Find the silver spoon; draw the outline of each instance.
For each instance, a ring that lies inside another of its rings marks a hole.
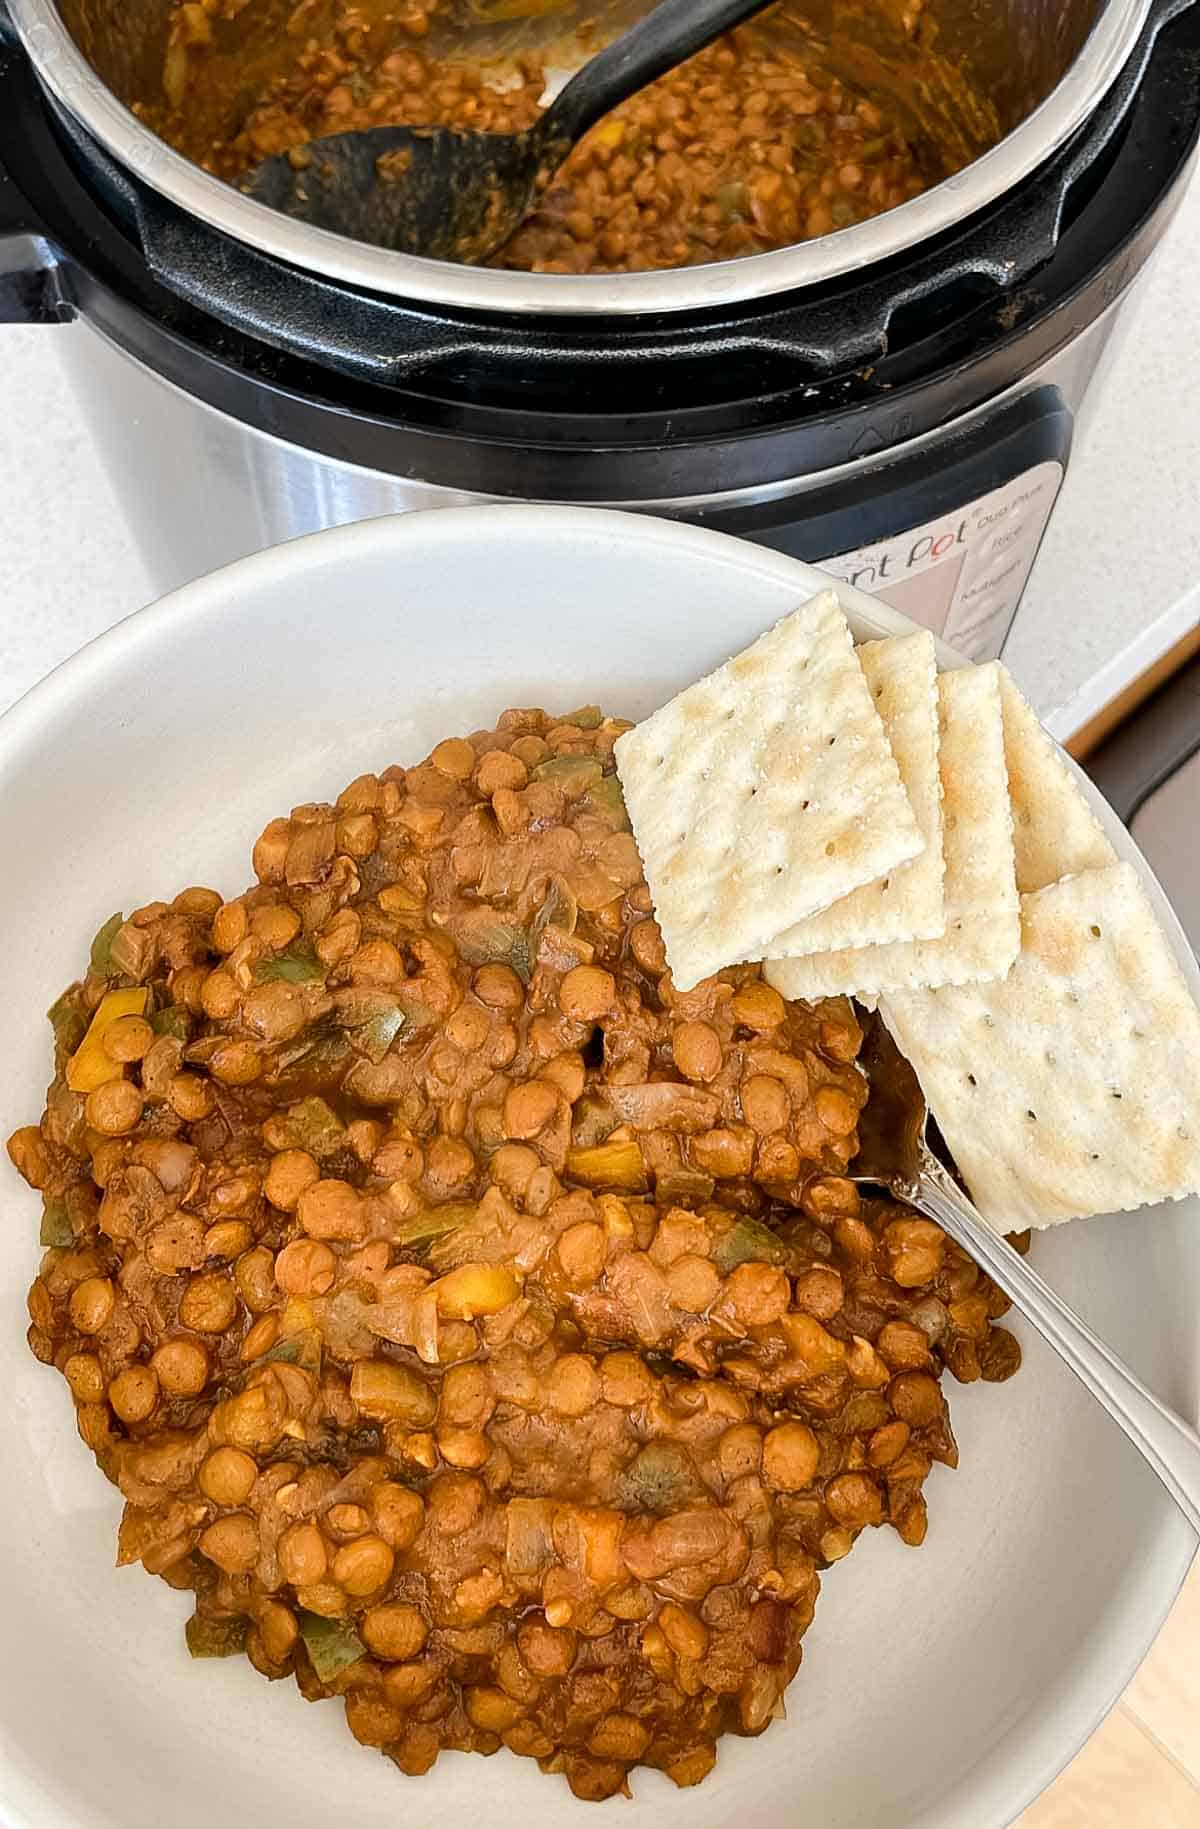
[[[860,1064],[871,1083],[871,1095],[860,1119],[860,1148],[849,1175],[856,1183],[880,1186],[931,1218],[964,1247],[1062,1359],[1135,1445],[1200,1537],[1200,1435],[1162,1403],[983,1218],[932,1151],[927,1140],[928,1111],[916,1075],[899,1052],[878,1016],[868,1022]]]
[[[540,172],[556,170],[586,131],[618,104],[759,11],[770,0],[664,0],[591,60],[573,77],[531,128],[514,134],[472,132],[444,127],[379,126],[324,137],[262,162],[237,181],[245,194],[308,223],[393,250],[466,263],[479,263],[510,239],[528,210]]]

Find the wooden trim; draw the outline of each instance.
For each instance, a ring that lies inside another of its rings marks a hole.
[[[1200,624],[1198,624],[1156,662],[1083,726],[1063,746],[1076,761],[1081,761],[1100,745],[1120,724],[1174,674],[1200,652]]]

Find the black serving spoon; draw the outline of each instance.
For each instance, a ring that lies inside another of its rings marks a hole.
[[[306,223],[394,250],[464,263],[479,263],[510,239],[529,207],[539,173],[555,170],[586,131],[618,104],[768,5],[771,0],[662,0],[657,7],[584,65],[530,129],[512,134],[476,132],[440,127],[385,126],[327,136],[262,162],[238,181],[245,194]]]

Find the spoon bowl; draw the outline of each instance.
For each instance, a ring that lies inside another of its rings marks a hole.
[[[570,148],[569,140],[559,151],[543,120],[516,134],[468,132],[449,128],[379,127],[329,136],[263,162],[239,182],[244,193],[288,215],[316,226],[390,249],[471,264],[481,261],[511,237],[528,209],[542,163],[557,164]]]

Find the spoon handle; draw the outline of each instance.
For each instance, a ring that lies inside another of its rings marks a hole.
[[[964,1247],[1055,1350],[1139,1450],[1200,1537],[1200,1435],[1157,1399],[1128,1367],[985,1221],[939,1162],[924,1152],[917,1178],[895,1191],[935,1219]]]
[[[571,144],[616,105],[762,9],[770,0],[661,0],[655,8],[593,58],[568,82],[539,122],[539,139],[549,144],[565,140]]]

